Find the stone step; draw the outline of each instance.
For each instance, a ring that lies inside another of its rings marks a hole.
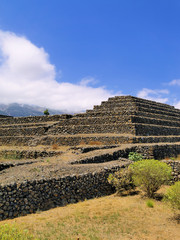
[[[136,106],[135,105],[130,103],[131,104],[125,103],[120,103],[116,104],[112,103],[113,104],[108,103],[107,102],[105,106],[105,104],[103,105],[95,105],[92,111],[97,111],[104,110],[106,109],[107,111],[111,110],[115,108],[119,108],[120,109],[126,107],[128,111],[129,110],[136,110]]]
[[[36,123],[30,124],[32,123],[26,124],[15,124],[9,125],[11,124],[4,125],[0,125],[0,129],[19,129],[35,127],[45,127],[50,126],[54,124],[60,122],[58,121],[59,122],[54,122],[40,123]]]
[[[168,135],[180,135],[180,128],[178,127],[170,127],[158,125],[144,124],[135,123],[135,127],[136,131],[135,135],[151,136]]]
[[[152,118],[162,120],[160,119],[171,121],[179,122],[180,120],[180,118],[177,116],[171,116],[163,114],[159,114],[155,113],[146,112],[138,111],[140,112],[135,112],[134,115],[138,116],[143,117],[143,116],[147,118]]]
[[[141,111],[155,113],[166,115],[172,116],[176,116],[180,118],[180,110],[178,109],[173,109],[172,111],[164,110],[159,110],[148,108],[144,106],[138,106],[136,110],[137,111]]]
[[[30,136],[1,136],[0,139],[0,146],[31,146],[46,145],[50,146],[54,144],[56,144],[59,146],[67,146],[88,145],[93,146],[108,145],[112,145],[117,144],[115,145],[134,143],[158,143],[162,142],[165,143],[180,142],[180,135],[178,136],[130,136],[126,135],[124,136],[121,134],[86,134],[79,134],[75,135],[51,135],[38,137]]]
[[[166,108],[173,108],[175,107],[167,104],[154,101],[140,98],[135,97],[131,96],[115,96],[117,97],[112,97],[108,99],[108,102],[117,102],[115,103],[122,102],[126,102],[130,101],[128,102],[141,103],[148,104],[156,106],[160,106]],[[104,100],[103,102],[105,102]]]
[[[87,110],[86,113],[88,115],[92,115],[92,113],[100,112],[104,113],[105,116],[106,114],[106,112],[109,116],[111,112],[112,113],[116,112],[120,114],[128,114],[130,112],[134,111],[139,112],[137,111],[142,112],[146,112],[151,113],[164,115],[169,116],[179,117],[180,119],[180,111],[176,112],[172,111],[167,111],[152,109],[144,107],[140,106],[142,107],[136,107],[136,110],[132,109],[134,108],[128,109],[126,108],[128,107],[116,107],[112,109],[109,109],[103,108],[100,110],[94,109],[96,110]]]
[[[36,136],[37,135],[43,135],[47,132],[48,128],[49,127],[31,127],[27,128],[8,128],[0,129],[0,136],[25,136],[30,135],[28,136],[32,135]]]
[[[55,126],[54,128],[50,128],[47,134],[78,134],[97,133],[122,133],[131,134],[135,134],[135,125],[130,123],[125,123],[127,124],[102,124],[84,125],[80,125],[64,126],[66,125],[60,126]]]
[[[125,136],[119,135],[118,136],[114,135],[109,136],[109,137],[105,134],[100,134],[100,137],[96,134],[84,134],[82,135],[78,134],[76,135],[51,135],[38,137],[30,136],[1,136],[0,139],[0,146],[31,146],[46,145],[50,146],[54,144],[56,144],[59,146],[67,146],[88,145],[92,146],[97,145],[106,145],[119,144],[132,142],[129,136]]]
[[[48,134],[77,134],[86,133],[84,134],[93,133],[121,133],[128,134],[145,135],[143,136],[150,135],[180,135],[180,127],[176,127],[166,126],[147,124],[137,123],[127,123],[125,124],[104,124],[84,125],[80,125],[68,127],[69,126],[60,126],[52,128],[51,127],[47,133]]]
[[[112,116],[88,117],[84,118],[86,117],[80,118],[82,117],[75,117],[65,121],[60,121],[53,126],[63,126],[86,125],[103,124],[109,124],[124,123],[131,122],[132,117],[129,115],[124,115],[120,116],[116,115],[117,116]]]
[[[112,111],[114,109],[120,109],[118,110],[126,108],[128,110],[126,111],[134,110],[138,111],[139,109],[144,108],[149,109],[153,111],[155,110],[156,111],[161,111],[169,113],[178,114],[180,117],[180,110],[178,109],[172,108],[172,109],[156,107],[156,106],[154,107],[150,105],[144,104],[139,103],[133,106],[134,105],[128,105],[128,103],[123,103],[125,104],[112,104],[114,105],[110,104],[97,106],[94,106],[94,109],[91,111],[102,111],[100,110],[106,111],[110,111],[108,110]]]
[[[151,117],[151,118],[142,116],[126,115],[116,115],[114,116],[106,116],[96,117],[78,118],[72,118],[68,120],[64,121],[60,121],[56,124],[53,126],[62,126],[85,125],[104,124],[117,124],[121,123],[122,124],[130,122],[134,123],[138,123],[153,124],[158,125],[169,126],[180,127],[180,118],[178,119],[177,117],[176,121],[170,120],[155,119]]]
[[[167,120],[158,119],[143,117],[142,115],[141,117],[137,116],[131,116],[131,119],[132,123],[141,123],[149,125],[149,124],[154,125],[169,126],[176,127],[180,127],[180,118],[179,121]]]
[[[147,118],[161,119],[166,120],[172,121],[176,121],[176,122],[180,121],[180,118],[176,116],[170,116],[162,114],[153,113],[138,111],[140,112],[132,111],[128,111],[130,112],[125,111],[119,112],[109,112],[100,111],[98,112],[94,112],[86,114],[77,114],[72,118],[75,119],[80,119],[93,117],[97,117],[101,118],[105,116],[106,117],[115,117],[120,116],[130,116],[130,115],[142,117],[143,116]]]
[[[40,136],[50,134],[66,134],[95,133],[128,133],[135,133],[135,130],[133,124],[94,124],[92,125],[56,125],[53,127],[40,127],[20,128],[14,128],[0,129],[0,136],[34,136]]]
[[[180,110],[170,106],[168,107],[152,105],[147,103],[139,102],[115,102],[111,101],[113,102],[105,102],[98,106],[94,106],[94,110],[99,109],[99,110],[102,109],[110,109],[118,107],[120,107],[118,108],[125,107],[126,105],[127,109],[135,108],[136,110],[136,107],[144,107],[153,109],[158,110],[167,111],[171,111],[175,112],[180,113]]]
[[[49,121],[52,122],[56,122],[62,119],[68,119],[72,117],[72,115],[67,114],[64,114],[60,115],[55,115],[41,116],[25,117],[14,117],[2,119],[0,119],[0,125],[15,124],[21,124],[32,123],[49,122]]]
[[[180,142],[180,135],[176,136],[172,135],[173,136],[136,136],[131,138],[131,142],[134,143],[165,143]]]

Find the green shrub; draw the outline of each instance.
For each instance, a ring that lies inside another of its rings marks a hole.
[[[172,176],[171,177],[172,168],[165,163],[164,163],[157,160],[141,160],[130,165],[130,168],[132,172],[132,178],[134,182],[135,185],[139,187],[144,191],[145,191],[148,197],[153,197],[155,192],[164,184],[168,183]]]
[[[28,230],[21,230],[14,226],[15,225],[10,225],[6,224],[5,225],[1,225],[0,228],[0,239],[3,240],[31,240],[36,238],[33,238],[33,237],[29,235]]]
[[[129,159],[133,161],[139,161],[143,159],[143,156],[141,154],[134,152],[130,152],[128,156]]]
[[[178,182],[177,182],[168,189],[164,197],[164,201],[168,202],[174,209],[176,209],[180,210],[180,181]]]
[[[149,200],[146,201],[146,203],[147,207],[152,208],[154,207],[154,202],[153,201],[149,199]]]
[[[135,185],[133,184],[132,177],[132,171],[128,168],[123,168],[125,169],[121,169],[121,170],[109,175],[108,180],[108,182],[114,186],[116,190],[117,193],[121,194],[125,191],[131,191],[129,190],[134,189]]]

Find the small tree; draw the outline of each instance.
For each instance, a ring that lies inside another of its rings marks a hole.
[[[157,160],[142,160],[134,163],[130,165],[130,168],[132,172],[132,178],[133,180],[135,185],[139,187],[144,191],[145,191],[148,197],[153,197],[155,192],[164,184],[168,183],[172,176],[171,175],[172,170],[171,167],[164,163]]]
[[[165,194],[164,199],[164,201],[169,202],[173,209],[177,209],[180,210],[180,181],[178,182],[177,182],[173,185],[170,187],[169,188]]]
[[[48,116],[49,114],[49,112],[47,108],[44,112],[44,115]]]
[[[108,180],[108,182],[114,186],[118,194],[122,194],[125,191],[130,191],[130,190],[135,188],[135,185],[133,184],[132,175],[132,171],[128,168],[123,168],[125,169],[121,169],[121,170],[109,175]]]
[[[139,161],[143,159],[143,156],[140,154],[136,152],[130,152],[128,156],[129,159],[133,161]]]

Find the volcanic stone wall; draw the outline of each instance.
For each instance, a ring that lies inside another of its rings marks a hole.
[[[173,178],[172,182],[180,181],[180,161],[169,160],[165,160],[162,162],[164,162],[170,166],[171,166],[172,170],[172,174]]]
[[[180,145],[176,145],[172,144],[174,145],[138,145],[132,146],[122,149],[115,149],[111,152],[103,154],[97,155],[87,158],[84,159],[71,162],[71,164],[85,164],[96,163],[100,163],[117,160],[122,158],[126,158],[127,159],[130,152],[135,152],[140,153],[143,157],[145,159],[153,159],[160,160],[171,157],[176,158],[180,153]]]
[[[118,167],[113,169],[107,169],[103,171],[79,175],[75,175],[56,178],[50,179],[45,179],[30,181],[25,181],[19,184],[13,183],[6,185],[0,186],[0,220],[4,219],[17,217],[17,216],[35,212],[38,210],[46,210],[57,206],[61,206],[65,205],[69,203],[73,203],[87,199],[98,197],[106,195],[113,193],[114,190],[107,180],[108,175],[113,172],[119,169]]]
[[[8,119],[0,119],[0,125],[16,124],[33,123],[47,122],[51,121],[54,122],[64,119],[68,119],[72,117],[72,115],[67,114],[64,114],[60,115],[56,115],[40,116],[23,117],[8,117]]]
[[[40,157],[42,158],[46,157],[50,157],[57,156],[62,154],[62,151],[48,151],[28,150],[2,150],[0,153],[0,157],[4,158],[2,159],[6,159],[10,160],[11,159],[16,160],[25,158],[28,159],[35,159]]]

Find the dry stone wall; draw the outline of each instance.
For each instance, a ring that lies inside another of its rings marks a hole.
[[[50,122],[48,121],[54,122],[64,119],[68,119],[72,117],[72,115],[68,114],[63,114],[61,115],[56,115],[40,116],[24,117],[10,117],[7,119],[0,119],[0,125],[15,124],[34,123],[45,122]]]
[[[139,124],[135,124],[136,134],[134,135],[145,136],[158,136],[162,135],[166,136],[173,135],[180,135],[180,127],[172,127],[157,125],[153,125]]]
[[[180,136],[161,136],[157,137],[149,136],[138,137],[124,136],[78,136],[76,135],[72,136],[68,135],[60,136],[56,135],[52,136],[46,135],[44,136],[40,136],[42,137],[36,136],[4,136],[0,138],[0,146],[24,146],[51,145],[56,144],[59,146],[67,146],[88,145],[111,145],[115,144],[120,145],[118,144],[143,143],[167,143],[180,142]]]
[[[15,127],[17,128],[12,128],[0,129],[0,136],[28,136],[28,135],[30,136],[43,135],[48,131],[48,127],[37,127],[23,128],[20,127],[20,128]]]
[[[173,178],[172,182],[180,181],[180,161],[170,160],[165,160],[162,162],[164,162],[170,166],[171,166],[172,170],[172,174]]]
[[[141,146],[136,145],[134,146],[123,149],[115,149],[111,152],[94,156],[80,160],[76,161],[72,161],[71,164],[82,164],[99,163],[117,160],[117,159],[124,160],[121,158],[123,158],[127,159],[130,152],[135,152],[140,153],[143,157],[145,159],[155,159],[160,160],[164,159],[168,157],[177,157],[180,153],[180,145],[139,145]]]
[[[0,157],[4,158],[5,159],[10,159],[14,160],[26,158],[24,159],[35,159],[40,157],[42,158],[46,157],[50,157],[57,156],[62,154],[62,151],[46,151],[30,150],[2,150],[0,153]]]
[[[120,168],[118,167],[112,169],[105,169],[102,171],[79,175],[66,176],[57,178],[49,179],[45,179],[30,181],[25,181],[20,184],[13,183],[6,185],[0,185],[0,220],[17,217],[17,216],[24,215],[35,212],[38,210],[46,210],[57,206],[61,206],[65,205],[69,203],[73,203],[87,199],[98,197],[110,194],[114,192],[114,190],[107,180],[108,174],[118,170]]]
[[[129,95],[127,96],[120,96],[110,97],[108,100],[108,102],[118,102],[116,103],[123,102],[127,102],[129,101],[135,103],[141,103],[145,104],[144,103],[156,106],[158,106],[166,108],[172,108],[172,109],[175,107],[167,104],[157,102],[150,100],[140,98],[136,97],[134,97]],[[105,101],[103,102],[101,103],[103,103],[107,102]]]
[[[103,124],[84,125],[77,125],[67,126],[65,125],[56,127],[56,126],[49,129],[48,134],[82,134],[101,133],[118,133],[135,134],[135,125],[130,123],[124,124],[105,124],[101,123]]]

